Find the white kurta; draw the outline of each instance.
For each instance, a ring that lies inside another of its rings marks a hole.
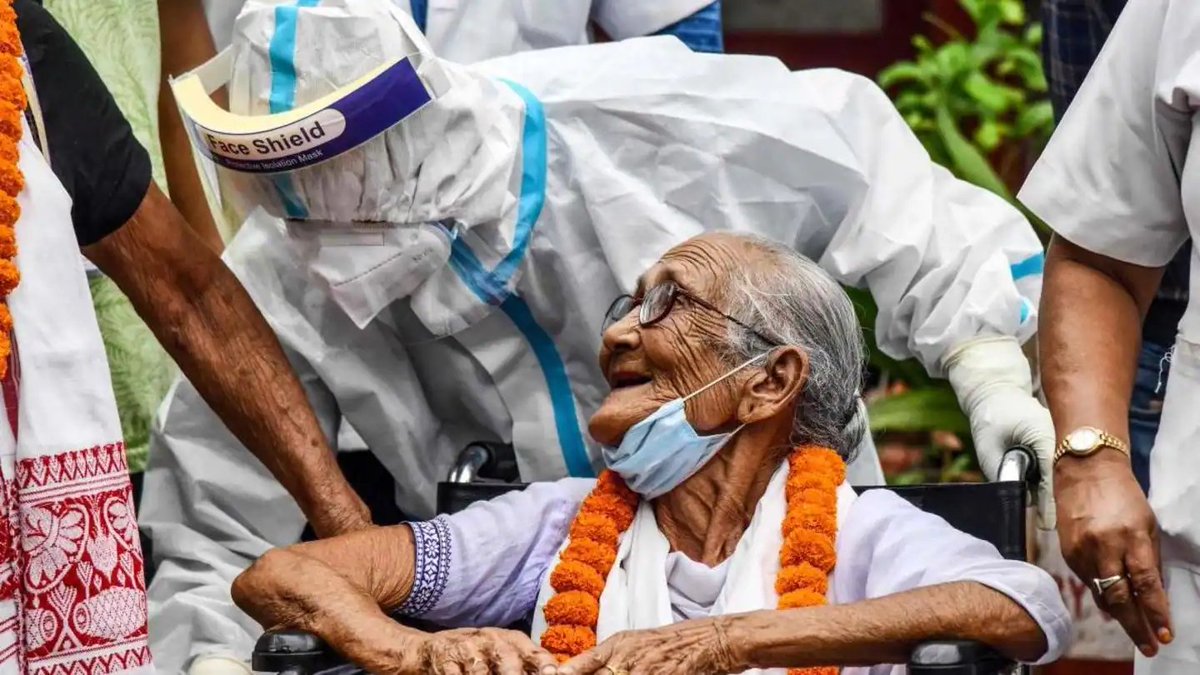
[[[427,523],[413,523],[420,573],[402,612],[449,626],[507,625],[524,617],[549,594],[547,578],[579,506],[595,481],[569,479],[535,485]],[[1025,562],[1004,560],[993,546],[956,530],[939,517],[923,512],[888,490],[872,490],[857,498],[845,485],[839,492],[839,530],[836,541],[837,563],[830,579],[828,599],[831,604],[849,604],[939,584],[971,580],[1003,593],[1024,608],[1044,632],[1048,647],[1039,664],[1060,658],[1070,639],[1070,618],[1054,581],[1047,573]],[[621,549],[600,600],[601,616],[596,630],[601,640],[620,630],[661,626],[681,619],[775,608],[774,587],[784,510],[782,495],[786,472],[779,472],[774,490],[780,504],[767,505],[770,486],[733,556],[714,569],[667,550],[668,545],[653,523],[652,510],[643,504],[637,518],[646,526],[639,534],[637,520],[622,537]],[[845,668],[844,675],[901,675],[901,666],[879,665],[868,668]],[[635,603],[609,596],[624,582]],[[535,613],[534,634],[545,625]],[[613,611],[626,616],[605,616]]]
[[[1062,122],[1020,193],[1020,199],[1067,240],[1094,252],[1137,265],[1155,267],[1167,265],[1187,238],[1200,232],[1200,164],[1200,143],[1192,142],[1200,105],[1200,4],[1184,0],[1131,0]],[[1200,672],[1200,500],[1200,418],[1195,413],[1195,403],[1200,396],[1200,314],[1195,299],[1200,296],[1200,249],[1192,248],[1190,303],[1179,328],[1159,433],[1151,455],[1151,503],[1162,530],[1162,569],[1169,597],[1176,638],[1153,659],[1137,656],[1138,674],[1179,675]]]

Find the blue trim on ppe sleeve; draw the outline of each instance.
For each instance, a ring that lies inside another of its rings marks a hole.
[[[426,32],[427,19],[428,13],[428,0],[410,0],[410,6],[414,20],[422,33]]]
[[[1032,306],[1030,301],[1026,298],[1022,297],[1020,307],[1020,324],[1025,324],[1029,318],[1032,312]]]
[[[1044,253],[1039,252],[1023,260],[1010,266],[1011,274],[1014,281],[1020,280],[1032,276],[1040,275],[1044,272],[1045,257]]]
[[[525,256],[534,226],[540,217],[545,202],[547,162],[547,144],[545,118],[543,106],[533,93],[515,82],[503,80],[511,89],[521,97],[525,105],[525,114],[522,133],[522,179],[517,222],[515,230],[513,248],[492,272],[495,283],[502,287],[506,286]]]
[[[294,58],[296,45],[297,23],[300,8],[317,6],[321,0],[296,0],[295,4],[279,6],[275,8],[275,25],[268,49],[271,74],[270,80],[269,109],[271,114],[286,112],[294,108],[296,77]],[[286,215],[292,219],[303,219],[308,217],[307,209],[295,193],[291,175],[287,173],[272,175],[272,182],[282,201]]]
[[[501,310],[505,312],[526,338],[532,348],[542,370],[550,393],[556,430],[569,477],[593,477],[594,475],[575,410],[574,397],[564,363],[553,343],[553,339],[538,325],[526,303],[519,296],[512,294],[501,304]]]
[[[721,0],[717,0],[694,14],[659,31],[656,35],[673,35],[695,52],[710,53],[724,53],[723,34],[723,27],[721,11]]]
[[[451,247],[450,265],[466,286],[484,302],[500,308],[521,332],[533,351],[544,377],[551,399],[556,431],[568,474],[573,477],[594,477],[594,473],[577,415],[574,398],[564,362],[551,337],[537,322],[527,304],[508,287],[512,277],[525,258],[532,233],[544,207],[546,184],[547,146],[544,110],[539,100],[528,90],[513,82],[505,81],[523,100],[526,108],[522,134],[522,177],[513,249],[489,272],[464,239],[455,237]]]
[[[547,161],[547,143],[544,110],[539,100],[525,88],[513,82],[504,82],[521,97],[526,106],[522,134],[522,180],[512,249],[490,272],[486,271],[464,240],[456,238],[451,249],[451,260],[459,260],[465,272],[472,276],[468,284],[482,291],[481,298],[492,304],[499,305],[511,292],[508,286],[515,272],[525,258],[535,225],[540,217],[545,200]]]

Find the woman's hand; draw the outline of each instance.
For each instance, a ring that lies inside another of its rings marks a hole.
[[[399,672],[413,675],[431,673],[438,675],[553,675],[556,671],[556,660],[551,654],[536,645],[523,633],[507,630],[486,628],[482,629],[461,629],[427,634],[415,645]]]
[[[719,618],[683,622],[662,628],[618,633],[591,650],[572,659],[557,670],[559,675],[672,675],[679,673],[699,675],[720,675],[744,671],[747,666],[740,663],[727,641],[724,620]]]

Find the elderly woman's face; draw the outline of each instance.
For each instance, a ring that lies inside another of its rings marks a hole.
[[[673,281],[685,292],[677,297],[671,311],[659,322],[644,328],[638,325],[637,308],[605,331],[599,361],[612,390],[589,423],[592,437],[602,444],[615,446],[632,426],[650,415],[665,403],[694,393],[731,370],[714,348],[726,340],[727,322],[723,316],[685,297],[690,294],[726,312],[724,293],[735,265],[755,264],[752,250],[735,238],[716,234],[692,239],[667,253],[640,278],[636,297],[639,301],[646,292],[660,284]],[[734,394],[743,378],[734,376],[687,403],[687,416],[700,433],[716,433],[735,420],[738,399]]]

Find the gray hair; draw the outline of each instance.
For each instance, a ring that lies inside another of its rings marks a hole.
[[[809,358],[809,375],[796,409],[791,441],[796,444],[812,444],[834,449],[845,459],[851,459],[867,431],[866,411],[861,396],[865,349],[861,329],[852,303],[840,286],[815,263],[789,247],[759,236],[736,234],[739,238],[766,257],[765,264],[737,265],[726,293],[729,314],[763,336],[774,339],[781,345],[791,345],[804,349]],[[771,350],[772,346],[751,331],[732,322],[728,322],[727,340],[718,347],[730,364],[739,364]]]

